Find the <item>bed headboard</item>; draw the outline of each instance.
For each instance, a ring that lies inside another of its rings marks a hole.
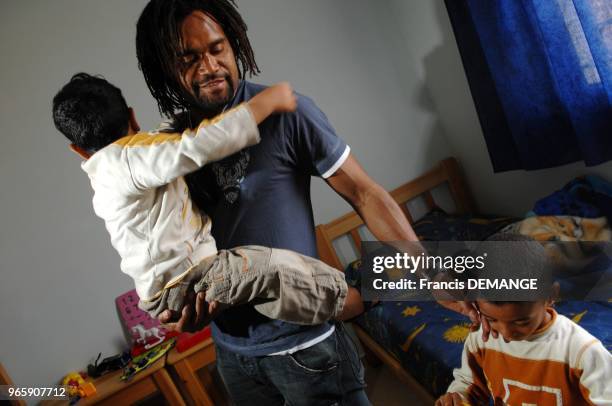
[[[460,214],[476,212],[475,204],[464,180],[458,163],[455,158],[450,157],[439,162],[435,167],[424,174],[390,192],[391,195],[399,205],[409,221],[414,221],[407,204],[412,199],[422,196],[428,208],[433,209],[436,205],[432,190],[447,182],[455,206],[456,212]],[[343,267],[334,247],[333,242],[337,239],[346,235],[350,236],[356,247],[361,247],[361,237],[358,229],[364,224],[360,216],[355,212],[350,212],[326,224],[316,226],[317,249],[321,260],[342,271]]]

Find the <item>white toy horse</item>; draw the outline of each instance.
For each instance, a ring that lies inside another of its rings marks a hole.
[[[132,327],[132,333],[138,335],[136,342],[140,344],[143,344],[145,349],[150,349],[164,341],[165,335],[158,327],[153,327],[149,329],[145,329],[142,324],[138,324]],[[150,338],[156,338],[157,341],[147,344],[147,340]]]

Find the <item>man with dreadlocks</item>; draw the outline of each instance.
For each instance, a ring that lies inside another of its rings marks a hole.
[[[310,180],[312,176],[321,177],[356,209],[374,235],[382,241],[416,240],[416,236],[400,209],[388,193],[368,177],[351,153],[345,142],[338,137],[325,116],[309,98],[299,95],[297,111],[269,117],[260,125],[261,143],[204,168],[188,176],[187,181],[193,201],[213,218],[213,236],[221,249],[252,244],[288,249],[313,257],[317,256],[314,222],[310,198]],[[138,20],[136,42],[139,65],[162,114],[170,117],[169,130],[181,131],[250,99],[266,87],[245,80],[246,74],[255,75],[259,72],[246,32],[247,28],[232,0],[150,0]],[[369,404],[364,390],[363,369],[353,342],[347,335],[341,323],[326,323],[314,326],[302,326],[268,318],[256,312],[250,304],[224,310],[214,321],[212,327],[217,353],[217,366],[236,405],[256,405]],[[199,294],[197,300],[184,309],[176,329],[191,330],[202,327],[203,294]],[[175,319],[177,315],[166,312],[160,318],[164,323]]]

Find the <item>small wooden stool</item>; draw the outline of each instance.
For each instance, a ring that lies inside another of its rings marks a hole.
[[[113,405],[132,404],[145,398],[157,392],[161,393],[170,405],[175,405],[184,406],[185,403],[174,383],[165,368],[165,356],[164,356],[146,369],[138,373],[129,382],[124,382],[119,379],[122,374],[121,370],[115,371],[93,380],[96,390],[96,395],[79,400],[77,406],[98,404],[103,405]],[[50,401],[42,403],[45,405],[67,405],[69,401]]]
[[[215,362],[216,358],[215,349],[212,338],[209,338],[189,349],[184,352],[180,353],[174,348],[168,353],[166,364],[172,367],[180,379],[180,386],[184,388],[195,405],[214,406],[214,403],[208,391],[214,391],[213,387],[212,376],[206,367]],[[196,372],[201,369],[202,381],[199,378]]]

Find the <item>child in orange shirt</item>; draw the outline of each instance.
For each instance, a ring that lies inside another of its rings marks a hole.
[[[436,406],[457,405],[574,405],[612,405],[612,356],[599,340],[575,323],[553,309],[553,298],[545,300],[529,301],[503,301],[477,300],[481,317],[487,320],[492,328],[499,333],[498,338],[490,337],[487,341],[483,340],[481,331],[472,332],[467,338],[464,347],[461,367],[454,371],[454,379],[446,393],[437,400]],[[534,248],[533,241],[525,240],[521,243],[516,241],[505,246],[501,266],[507,268],[513,257],[526,254],[535,257],[527,259],[527,264],[536,267],[545,255],[543,247],[540,252]],[[527,270],[505,269],[506,274],[517,274]],[[524,250],[511,252],[521,248],[522,243]]]

